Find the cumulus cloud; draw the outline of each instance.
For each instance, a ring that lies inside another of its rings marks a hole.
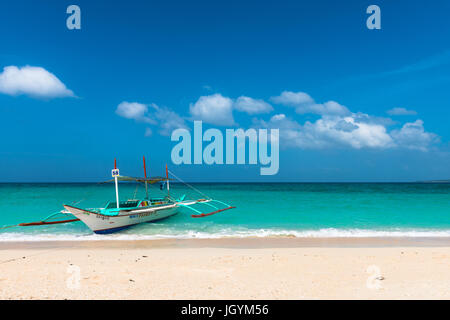
[[[305,114],[309,113],[323,115],[349,115],[350,111],[345,107],[334,101],[329,101],[325,103],[321,104],[316,103],[312,97],[306,93],[302,92],[297,92],[283,91],[280,96],[271,97],[271,101],[275,103],[287,106],[294,107],[298,114]]]
[[[53,74],[41,67],[24,66],[20,68],[15,66],[6,66],[0,74],[0,92],[4,94],[13,95],[18,95],[25,94],[33,97],[44,98],[69,97],[73,97],[74,93],[70,90]]]
[[[382,117],[380,117],[366,114],[361,112],[356,112],[358,113],[352,113],[351,115],[355,121],[355,122],[360,123],[364,123],[377,124],[385,126],[385,127],[394,125],[397,123],[390,118]]]
[[[336,102],[329,102],[322,104],[316,104],[312,98],[306,93],[285,91],[279,96],[270,98],[273,102],[295,107],[297,113],[310,113],[319,114],[320,118],[313,122],[307,121],[302,124],[288,117],[284,114],[278,114],[271,117],[269,121],[254,119],[253,124],[257,127],[280,129],[280,146],[307,149],[316,149],[334,147],[348,147],[356,149],[369,148],[385,149],[390,148],[405,148],[426,151],[433,145],[439,142],[439,138],[436,134],[425,131],[422,120],[404,124],[400,129],[389,130],[388,127],[397,124],[392,119],[374,116],[359,112],[354,113]],[[415,114],[415,112],[401,108],[394,108],[388,113],[393,114]]]
[[[180,128],[187,128],[185,121],[180,115],[166,107],[161,107],[155,104],[148,105],[136,102],[130,102],[124,101],[117,106],[116,114],[127,119],[135,120],[136,122],[140,122],[158,126],[158,133],[165,136],[169,136],[173,130]],[[145,136],[151,136],[152,132],[151,128],[146,128]]]
[[[356,122],[354,118],[349,116],[342,119],[336,118],[327,119],[327,118],[320,119],[313,125],[314,129],[325,134],[325,136],[331,140],[333,139],[342,144],[350,146],[355,149],[368,148],[388,148],[394,146],[393,140],[387,132],[387,129],[383,126],[379,124]],[[346,125],[342,125],[344,120]]]
[[[296,107],[297,113],[314,113],[320,116],[317,120],[301,123],[283,113],[275,114],[268,120],[253,118],[253,127],[258,128],[279,129],[280,137],[280,146],[289,148],[314,149],[340,147],[358,149],[369,148],[376,149],[403,148],[427,151],[435,144],[439,142],[439,138],[436,134],[425,131],[422,120],[406,123],[400,129],[388,129],[398,123],[389,118],[375,116],[359,112],[355,113],[338,103],[331,101],[319,105],[306,93],[285,91],[279,96],[270,98],[274,102]],[[252,114],[267,113],[273,111],[272,106],[264,101],[244,96],[239,97],[235,101],[220,94],[214,94],[207,96],[201,96],[194,104],[190,104],[189,110],[192,119],[220,126],[234,125],[233,109]],[[123,101],[117,108],[116,113],[125,118],[147,123],[157,125],[159,134],[169,136],[174,129],[187,128],[185,119],[169,108],[159,106],[155,104],[147,105],[135,102],[129,102]],[[151,128],[147,128],[146,137],[152,134]],[[397,114],[405,112],[396,110]]]
[[[248,97],[244,96],[241,96],[236,100],[234,104],[234,108],[239,111],[245,112],[249,114],[254,114],[269,113],[273,111],[273,107],[268,103],[264,101],[259,99],[255,99]]]
[[[190,113],[195,120],[201,120],[207,123],[222,126],[233,125],[235,124],[232,112],[233,106],[233,102],[231,98],[225,97],[220,94],[214,94],[207,96],[201,96],[195,103],[190,105]]]
[[[314,104],[314,101],[311,96],[306,93],[302,92],[298,92],[296,93],[289,91],[283,91],[280,96],[271,97],[271,101],[272,101],[277,104],[281,104],[283,105],[295,107],[301,105]]]
[[[296,121],[288,117],[284,114],[277,114],[272,116],[269,121],[258,119],[253,120],[254,127],[258,128],[279,129],[280,137],[279,135],[280,143],[281,147],[288,148],[292,147],[293,148],[309,149],[312,148],[318,148],[322,147],[318,145],[321,143],[313,137],[309,136],[302,125]]]
[[[427,151],[431,145],[439,142],[439,138],[435,133],[426,132],[423,125],[423,121],[419,119],[414,122],[404,124],[400,130],[392,130],[391,135],[397,144],[397,145],[402,146],[409,149],[414,149],[422,151]]]
[[[417,115],[417,112],[413,110],[409,110],[404,108],[402,108],[396,107],[398,108],[394,108],[387,111],[388,114],[392,116],[399,115]]]
[[[155,104],[150,105],[154,111],[153,112],[154,118],[158,120],[159,126],[159,134],[166,136],[170,136],[173,130],[181,128],[188,129],[185,123],[185,120],[175,112],[165,107],[160,107]]]
[[[321,118],[314,122],[307,121],[303,125],[281,114],[272,117],[269,122],[259,121],[255,122],[258,127],[280,128],[280,136],[281,144],[287,147],[295,147],[305,149],[317,149],[336,146],[345,146],[357,149],[366,148],[385,148],[392,147],[394,144],[392,139],[387,132],[385,127],[377,124],[363,123],[357,123],[353,117],[349,116],[345,117],[331,116],[326,116]]]
[[[350,114],[349,110],[344,106],[343,106],[338,103],[333,101],[330,101],[323,104],[314,104],[302,106],[300,106],[296,108],[296,112],[300,114],[311,113],[313,113],[323,115],[345,115]]]
[[[351,132],[359,128],[359,127],[352,122],[344,119],[342,119],[337,121],[334,127],[334,129],[339,130],[337,131]]]
[[[138,122],[143,122],[151,124],[156,124],[156,121],[152,119],[148,116],[148,106],[144,104],[135,102],[130,102],[124,101],[117,106],[116,113],[120,116],[128,119],[132,119]]]

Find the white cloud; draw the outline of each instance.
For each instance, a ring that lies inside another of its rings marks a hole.
[[[296,108],[296,112],[300,114],[305,114],[310,113],[322,115],[345,115],[350,114],[349,110],[344,106],[343,106],[338,103],[333,101],[330,101],[323,104],[317,104],[303,105],[299,106]]]
[[[388,114],[392,116],[397,115],[417,115],[417,112],[413,110],[409,110],[404,108],[402,108],[396,107],[398,108],[394,108],[387,111]]]
[[[207,123],[223,126],[231,125],[235,125],[234,119],[232,113],[233,106],[233,102],[230,98],[224,97],[220,94],[214,94],[207,96],[202,96],[198,99],[196,103],[190,105],[190,113],[195,120],[201,120]]]
[[[117,106],[116,113],[120,116],[128,119],[132,119],[138,122],[143,122],[152,124],[156,124],[156,121],[152,119],[148,116],[148,106],[144,104],[135,102],[130,102],[124,101]]]
[[[53,74],[41,67],[26,66],[19,68],[15,66],[6,66],[0,74],[0,92],[9,95],[18,95],[25,94],[34,97],[44,98],[67,97],[73,97],[74,93],[70,90]]]
[[[294,92],[287,91],[283,91],[280,96],[271,97],[271,101],[278,104],[295,107],[301,105],[310,104],[314,104],[314,100],[307,93],[301,92],[294,93]]]
[[[392,130],[391,134],[397,145],[410,149],[414,149],[423,151],[427,151],[431,145],[439,142],[439,137],[433,133],[425,132],[423,125],[423,121],[419,119],[414,122],[404,124],[400,130]]]
[[[317,129],[322,132],[331,140],[335,140],[341,144],[350,146],[355,149],[368,148],[388,148],[394,146],[392,139],[384,126],[378,124],[359,122],[357,123],[353,117],[349,116],[342,119],[340,118],[333,118],[329,119],[323,118],[318,120],[315,125]],[[345,126],[340,125],[343,121],[347,122]],[[349,126],[353,126],[351,130],[349,130]]]
[[[286,118],[285,114],[277,114],[271,117],[271,121],[280,121],[285,119]]]
[[[280,136],[279,138],[281,147],[290,148],[299,148],[303,149],[318,148],[322,147],[320,141],[311,136],[305,131],[303,126],[294,120],[290,119],[284,114],[277,114],[272,116],[269,121],[254,119],[254,127],[260,128],[279,129]]]
[[[381,149],[394,148],[405,148],[426,151],[434,144],[439,143],[439,138],[436,134],[425,131],[422,120],[404,124],[402,128],[389,131],[387,127],[396,124],[392,119],[374,116],[359,112],[353,113],[339,103],[331,101],[323,104],[316,104],[312,98],[307,93],[284,91],[280,96],[272,97],[273,102],[295,107],[297,113],[312,113],[322,115],[319,119],[313,122],[307,121],[303,124],[287,117],[283,114],[277,114],[268,121],[254,119],[254,126],[280,129],[280,146],[307,149],[316,148],[314,149],[342,146],[356,149],[369,148],[377,148]],[[401,108],[394,108],[387,112],[392,115],[413,115],[417,112]]]
[[[334,127],[334,129],[339,130],[337,131],[351,132],[359,128],[357,124],[356,126],[353,122],[355,121],[349,121],[346,119],[341,119],[337,121]]]
[[[271,97],[271,101],[275,103],[292,107],[295,107],[296,112],[300,114],[305,114],[309,113],[323,115],[349,115],[350,111],[345,107],[334,101],[329,101],[325,103],[321,104],[316,103],[312,97],[306,93],[302,92],[297,92],[283,91],[280,96]]]
[[[273,107],[268,103],[262,100],[258,99],[254,99],[249,97],[243,96],[241,96],[236,100],[234,104],[234,108],[239,111],[245,112],[249,114],[269,113],[273,111]]]
[[[393,141],[387,132],[385,127],[377,124],[363,123],[357,123],[353,117],[326,116],[321,118],[314,122],[307,121],[302,125],[295,121],[286,117],[284,114],[273,116],[269,122],[256,122],[260,127],[279,128],[281,144],[287,147],[295,147],[305,149],[317,149],[336,146],[345,146],[357,149],[366,148],[386,148],[394,146]]]
[[[284,91],[280,96],[272,97],[270,101],[288,106],[295,107],[298,114],[311,113],[321,115],[319,119],[313,122],[307,121],[301,124],[281,114],[274,116],[267,122],[260,120],[254,120],[255,124],[262,127],[279,128],[281,144],[288,147],[309,148],[322,148],[336,146],[346,146],[357,149],[366,148],[406,148],[426,151],[432,145],[440,141],[436,134],[424,131],[422,120],[411,123],[407,123],[400,129],[388,131],[387,127],[396,124],[391,118],[378,117],[359,112],[353,113],[345,107],[334,101],[318,104],[307,93]],[[395,108],[388,111],[389,115],[416,115],[415,111],[402,108]]]
[[[425,131],[422,120],[404,124],[401,128],[389,131],[387,127],[397,124],[392,119],[374,116],[359,112],[353,113],[339,103],[331,101],[323,104],[316,104],[307,93],[296,93],[284,91],[279,97],[273,97],[272,101],[281,101],[285,104],[296,105],[298,114],[306,111],[320,115],[319,119],[312,121],[307,121],[302,124],[282,113],[273,115],[268,121],[261,119],[253,119],[253,126],[259,128],[280,129],[280,146],[285,147],[308,149],[315,149],[339,147],[358,149],[369,148],[377,149],[404,148],[426,151],[434,144],[439,143],[439,138],[436,134]],[[218,94],[200,97],[195,104],[190,104],[190,112],[193,119],[203,121],[207,123],[223,126],[235,124],[232,113],[234,109],[253,114],[272,111],[273,109],[271,105],[263,101],[244,96],[239,97],[234,104],[232,99]],[[170,135],[173,130],[179,128],[187,128],[184,118],[166,107],[160,107],[154,104],[149,106],[135,102],[122,102],[117,108],[116,113],[123,117],[152,124],[158,124],[160,135]],[[147,127],[146,136],[151,135],[151,129]]]
[[[124,101],[117,106],[116,114],[127,119],[131,119],[140,122],[159,126],[158,133],[161,135],[167,136],[171,134],[173,130],[180,128],[188,128],[185,124],[185,120],[175,112],[165,107],[160,107],[155,104],[148,105],[136,102],[130,102]],[[153,132],[152,132],[151,128],[146,127],[145,136],[151,136]]]
[[[151,106],[155,112],[152,113],[155,119],[159,120],[159,134],[166,136],[170,136],[173,130],[181,128],[188,129],[185,124],[185,120],[175,112],[165,107],[160,107],[153,103]]]
[[[351,114],[355,121],[355,122],[360,123],[364,123],[377,124],[385,126],[385,127],[393,125],[397,123],[390,118],[382,117],[375,116],[366,114],[361,112],[356,112],[358,113],[353,113]]]

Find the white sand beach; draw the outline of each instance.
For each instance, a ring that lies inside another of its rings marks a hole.
[[[133,241],[33,242],[0,243],[0,299],[6,299],[450,299],[450,243],[449,239],[335,239],[240,239]]]

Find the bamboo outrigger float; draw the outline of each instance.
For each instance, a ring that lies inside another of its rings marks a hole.
[[[110,182],[114,181],[116,200],[115,202],[108,202],[104,208],[90,208],[88,209],[77,207],[73,205],[63,205],[64,210],[51,215],[39,222],[23,223],[16,225],[21,227],[75,222],[80,220],[96,234],[107,234],[119,231],[138,224],[160,220],[170,217],[178,213],[180,208],[186,208],[194,212],[191,217],[196,218],[210,216],[214,214],[236,208],[220,201],[207,198],[192,200],[185,200],[185,195],[176,200],[170,196],[170,185],[169,172],[166,164],[166,177],[147,177],[145,160],[144,156],[144,177],[140,178],[121,176],[115,160],[112,175],[113,179],[105,182]],[[131,199],[124,201],[119,201],[119,182],[121,181],[145,183],[146,197],[143,199]],[[148,184],[163,183],[167,186],[167,195],[164,197],[149,197]],[[212,211],[204,212],[193,206],[202,205],[213,209]],[[53,219],[60,216],[65,216],[70,219],[53,221]]]

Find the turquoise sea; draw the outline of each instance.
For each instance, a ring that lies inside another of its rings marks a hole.
[[[227,202],[237,208],[208,217],[196,219],[191,218],[189,212],[184,208],[179,215],[158,222],[139,225],[112,235],[95,235],[81,222],[48,226],[11,228],[0,230],[0,241],[21,240],[60,240],[119,239],[190,238],[205,238],[258,236],[335,237],[390,236],[450,236],[450,184],[406,183],[222,183],[215,184],[200,183],[192,185],[213,198]],[[110,184],[0,184],[0,227],[25,222],[39,221],[51,213],[62,209],[62,204],[69,204],[82,200],[78,205],[82,207],[102,207],[109,200],[114,200],[114,186]],[[143,196],[143,188],[136,189],[135,184],[122,184],[120,188],[121,199]],[[187,193],[187,198],[203,198],[182,184],[171,184],[171,194],[177,196]],[[152,187],[150,192],[155,196],[164,195],[157,187]]]

